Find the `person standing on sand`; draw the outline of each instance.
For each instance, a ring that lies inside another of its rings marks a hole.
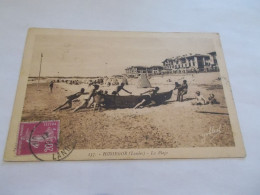
[[[156,95],[159,90],[159,87],[154,87],[156,88],[152,89],[140,94],[142,97],[142,95],[147,93],[148,95],[149,96],[144,96],[144,97],[141,102],[137,104],[134,108],[135,109],[139,108],[140,106],[149,105],[147,106],[154,105],[156,102],[153,101],[154,96]]]
[[[177,82],[175,82],[175,86],[174,90],[178,89],[177,98],[176,102],[177,101],[180,101],[180,94],[182,85]]]
[[[54,111],[60,110],[67,109],[72,107],[72,102],[73,100],[78,98],[82,95],[84,94],[85,89],[83,88],[81,88],[80,92],[78,92],[69,96],[66,96],[67,100],[65,103],[53,110]],[[63,107],[67,104],[69,105],[67,107]]]
[[[52,93],[53,88],[54,84],[54,81],[51,81],[49,85],[50,92]]]
[[[124,90],[124,85],[126,84],[122,83],[120,84],[122,85],[118,85],[114,91],[113,90],[112,95],[118,95],[119,97],[119,93],[122,89],[123,90],[128,93],[131,94],[133,93],[131,92],[130,92],[125,89]]]
[[[183,84],[181,85],[180,98],[180,102],[183,102],[183,95],[187,94],[188,90],[188,85],[186,80],[183,80]]]
[[[80,105],[73,110],[73,112],[75,112],[79,110],[80,109],[85,108],[83,107],[88,107],[94,103],[92,102],[93,103],[89,103],[91,98],[95,95],[96,91],[99,89],[99,85],[93,85],[93,83],[90,83],[89,86],[89,92],[84,93],[89,95],[84,97],[82,102],[81,105]]]

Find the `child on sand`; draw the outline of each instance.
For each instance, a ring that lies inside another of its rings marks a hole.
[[[207,104],[219,104],[219,103],[216,99],[214,94],[209,94],[209,95],[208,99]]]
[[[197,91],[196,94],[196,101],[191,104],[194,105],[205,105],[206,104],[206,100],[205,99],[200,93],[200,91]]]

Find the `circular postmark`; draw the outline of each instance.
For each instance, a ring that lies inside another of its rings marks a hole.
[[[72,153],[75,148],[77,143],[75,139],[71,143],[63,144],[62,148],[59,144],[59,121],[40,121],[34,126],[30,133],[29,140],[29,149],[31,153],[37,160],[42,161],[60,161],[64,160]]]

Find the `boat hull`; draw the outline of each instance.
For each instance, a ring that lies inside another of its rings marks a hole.
[[[110,95],[106,95],[104,98],[104,103],[106,108],[133,108],[144,99],[149,98],[149,96],[148,95],[138,96],[131,95],[129,96],[122,96]],[[166,101],[170,99],[172,95],[173,91],[173,90],[170,91],[156,94],[151,100],[154,101],[157,105],[161,104]]]

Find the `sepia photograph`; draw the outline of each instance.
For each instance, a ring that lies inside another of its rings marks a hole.
[[[257,150],[260,146],[260,105],[258,88],[260,81],[259,53],[260,49],[260,0],[217,1],[206,2],[202,0],[190,1],[158,0],[88,0],[64,1],[46,0],[42,1],[26,0],[0,0],[0,56],[1,120],[0,153],[2,160],[0,167],[0,195],[18,194],[33,195],[60,194],[64,195],[79,194],[108,195],[164,195],[181,194],[185,195],[260,194],[260,154]]]
[[[236,142],[230,114],[233,107],[228,108],[228,101],[224,89],[225,85],[227,89],[228,77],[221,75],[221,69],[225,70],[219,47],[216,43],[219,34],[173,33],[117,32],[93,31],[79,31],[79,32],[31,29],[33,39],[29,47],[25,64],[29,73],[25,78],[24,99],[20,98],[22,103],[21,116],[17,119],[20,125],[16,129],[16,156],[24,156],[32,154],[38,158],[37,154],[52,153],[64,150],[69,146],[69,153],[73,154],[73,150],[81,152],[88,151],[101,151],[96,154],[88,153],[88,157],[93,159],[120,158],[127,158],[132,155],[141,158],[166,158],[177,157],[168,153],[165,149],[235,148]],[[73,160],[79,160],[86,158],[76,156]],[[157,149],[155,153],[148,149]],[[244,155],[242,150],[240,155]],[[62,158],[58,153],[58,158]]]

